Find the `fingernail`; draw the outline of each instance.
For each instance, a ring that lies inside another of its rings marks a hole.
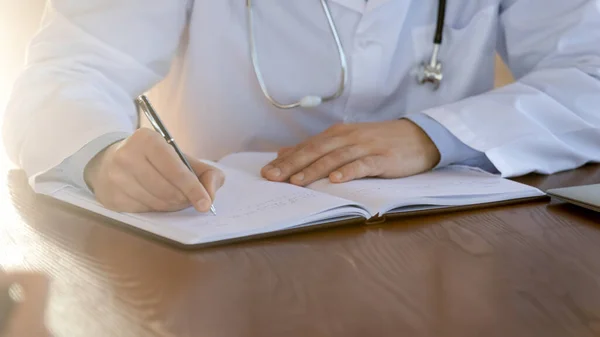
[[[336,171],[331,174],[331,177],[333,180],[340,181],[343,177],[342,173],[338,171]]]
[[[267,165],[263,168],[264,172],[267,172],[271,170],[272,168],[273,170],[273,166],[271,165]]]
[[[281,174],[281,170],[278,168],[272,168],[267,171],[267,174],[273,177],[279,177]]]
[[[292,180],[296,181],[301,182],[304,180],[305,176],[305,174],[301,172],[297,174],[292,177]]]
[[[196,204],[196,206],[199,211],[203,211],[211,209],[210,208],[211,204],[208,200],[204,199],[199,201]]]

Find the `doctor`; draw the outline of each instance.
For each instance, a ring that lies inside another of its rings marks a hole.
[[[4,122],[4,141],[11,158],[25,169],[34,187],[37,179],[53,175],[93,191],[103,205],[121,211],[170,211],[193,205],[200,211],[207,211],[223,179],[222,173],[197,159],[216,159],[235,151],[279,151],[279,157],[261,171],[267,179],[304,185],[323,177],[339,182],[370,176],[391,178],[411,175],[454,163],[473,164],[509,177],[534,172],[548,174],[577,167],[600,158],[600,0],[447,0],[322,0],[283,1],[279,0],[228,1],[186,0],[54,0],[50,2],[41,30],[30,46],[28,66],[16,84]],[[156,132],[140,128],[133,98],[151,89],[151,101],[182,149],[188,154],[197,176],[186,170],[173,151]],[[503,57],[518,80],[514,84],[493,90],[495,52]]]

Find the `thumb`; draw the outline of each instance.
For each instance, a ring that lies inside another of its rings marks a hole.
[[[194,158],[189,158],[188,160],[194,171],[196,175],[208,193],[212,201],[214,201],[217,190],[222,187],[225,181],[225,176],[223,172],[219,169]]]

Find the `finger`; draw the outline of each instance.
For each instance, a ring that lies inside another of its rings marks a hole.
[[[120,192],[126,195],[130,198],[140,203],[148,209],[148,210],[161,212],[174,211],[182,209],[188,206],[189,202],[185,198],[183,202],[178,204],[161,199],[155,196],[144,188],[134,177],[126,174],[122,174],[122,181],[117,180],[115,185],[119,188]],[[155,169],[149,163],[145,171],[154,171]]]
[[[266,172],[274,168],[274,164],[275,165],[293,153],[298,151],[308,146],[313,146],[309,144],[320,142],[324,139],[333,137],[341,134],[349,129],[349,127],[345,125],[341,124],[336,124],[323,132],[311,137],[304,141],[294,146],[289,147],[285,147],[278,151],[278,157],[265,166],[261,172],[262,176],[266,178]]]
[[[305,147],[309,142],[316,141],[323,138],[330,137],[342,134],[347,132],[351,127],[350,125],[342,124],[337,124],[330,127],[325,131],[314,136],[300,143],[295,145],[296,146],[282,147],[278,152],[278,157],[283,157],[288,155],[291,151]]]
[[[189,201],[186,197],[180,190],[165,179],[154,167],[148,160],[146,157],[140,159],[141,165],[132,165],[130,169],[135,180],[152,196],[169,204],[178,206],[185,205],[189,205]]]
[[[225,176],[223,172],[217,168],[211,165],[207,164],[202,161],[195,158],[189,158],[189,162],[198,178],[206,190],[209,195],[211,202],[214,202],[216,193],[220,187],[222,187],[225,181]]]
[[[329,176],[329,174],[341,167],[358,159],[367,155],[368,155],[369,150],[362,146],[355,145],[339,148],[329,153],[319,159],[300,172],[294,175],[290,179],[290,183],[298,185],[305,186],[315,181]]]
[[[379,156],[367,156],[354,161],[341,167],[329,175],[329,178],[332,183],[341,183],[363,178],[368,177],[376,177],[380,175],[382,171],[383,158]]]
[[[284,147],[280,149],[279,148],[277,155],[277,157],[281,157],[286,155],[290,153],[295,147]]]
[[[152,151],[147,151],[146,155],[149,161],[166,180],[179,189],[199,212],[206,212],[210,210],[211,203],[210,196],[195,174],[187,167],[179,157],[173,148],[161,139],[160,143],[156,141]]]
[[[329,136],[327,137],[319,137],[309,142],[304,146],[300,148],[296,148],[284,156],[275,160],[269,165],[265,166],[261,172],[263,176],[267,179],[275,181],[286,181],[293,175],[304,169],[326,154],[341,147],[348,145],[349,140],[345,137],[335,136]]]
[[[96,194],[99,202],[103,204],[107,208],[114,211],[119,212],[137,213],[148,212],[152,210],[148,207],[137,200],[132,198],[120,190],[108,192],[103,191]]]
[[[206,189],[213,203],[214,202],[217,190],[222,187],[225,181],[225,176],[220,170],[214,169],[210,169],[202,173],[199,178],[203,185]]]

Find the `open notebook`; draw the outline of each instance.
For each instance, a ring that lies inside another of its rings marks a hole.
[[[41,193],[116,220],[180,245],[190,247],[205,246],[251,238],[268,236],[301,229],[322,227],[354,221],[365,221],[418,211],[521,200],[545,196],[540,190],[469,167],[453,166],[402,179],[364,179],[341,184],[333,184],[324,179],[316,182],[304,188],[285,183],[277,183],[264,180],[260,175],[260,169],[276,156],[270,153],[238,153],[226,157],[214,164],[226,173],[226,182],[217,195],[215,203],[218,215],[200,214],[192,208],[172,213],[154,213],[134,214],[113,212],[102,207],[89,192],[58,182],[43,182],[36,184],[36,192]]]

